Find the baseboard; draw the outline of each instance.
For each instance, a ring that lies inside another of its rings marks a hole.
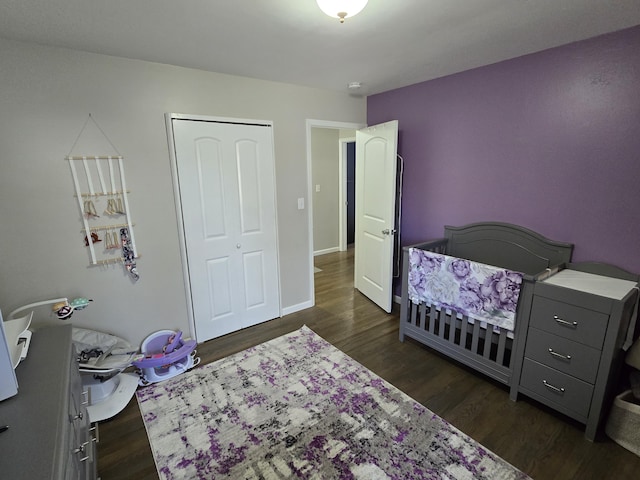
[[[313,255],[316,256],[323,255],[331,253],[339,252],[340,251],[339,247],[332,247],[332,248],[315,251]]]
[[[299,304],[290,306],[288,307],[284,307],[281,312],[281,316],[285,316],[305,309],[310,308],[314,306],[314,303],[311,301],[307,301],[309,302],[304,302]]]
[[[311,300],[307,302],[305,302],[287,307],[282,309],[281,316],[285,316],[314,306],[314,304]],[[401,304],[401,296],[395,295],[394,294],[393,299],[394,303]]]

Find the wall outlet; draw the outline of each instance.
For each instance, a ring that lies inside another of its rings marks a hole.
[[[304,205],[304,198],[298,198],[298,208],[299,210],[303,210],[305,208]]]

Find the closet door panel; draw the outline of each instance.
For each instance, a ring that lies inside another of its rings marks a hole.
[[[183,257],[187,266],[189,291],[196,337],[199,342],[226,334],[280,316],[276,223],[275,184],[272,130],[269,125],[252,125],[211,121],[195,121],[183,119],[172,119],[172,125],[183,228],[184,248]]]

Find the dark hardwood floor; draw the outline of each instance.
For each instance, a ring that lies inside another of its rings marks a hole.
[[[327,340],[497,454],[537,480],[576,479],[640,479],[640,458],[621,447],[603,435],[594,444],[584,439],[582,426],[522,396],[517,402],[510,401],[507,388],[430,350],[411,340],[398,341],[398,311],[388,315],[353,289],[353,251],[316,256],[315,263],[322,271],[315,274],[317,306],[206,342],[198,346],[198,354],[205,364],[292,331],[305,324]],[[137,403],[134,397],[125,410],[112,419],[100,424],[100,442],[98,446],[98,472],[102,480],[127,479],[158,479],[152,455]]]

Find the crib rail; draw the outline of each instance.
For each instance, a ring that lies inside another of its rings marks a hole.
[[[401,342],[407,336],[456,360],[479,371],[500,382],[509,385],[512,377],[513,340],[506,329],[494,330],[491,325],[483,327],[479,321],[469,321],[469,317],[444,309],[440,309],[425,303],[415,304],[408,299],[408,283],[406,277],[403,282],[399,334]],[[443,238],[405,247],[403,258],[403,272],[408,272],[409,263],[408,252],[410,248],[418,248],[443,254],[447,254],[447,239]]]
[[[506,330],[494,331],[491,326],[482,327],[478,321],[470,323],[468,318],[447,310],[441,310],[424,303],[417,305],[409,301],[403,308],[404,312],[401,316],[401,327],[400,340],[403,341],[405,335],[414,339],[448,356],[484,373],[502,383],[509,384],[512,370],[511,364],[513,340],[509,336]]]
[[[447,254],[448,239],[444,238],[438,238],[421,243],[403,247],[404,252],[406,257],[406,252],[411,248],[420,248],[418,249],[434,252],[434,253]]]
[[[482,327],[479,321],[471,323],[467,317],[458,315],[453,312],[438,309],[425,304],[417,305],[410,303],[410,323],[420,329],[428,332],[446,341],[450,344],[457,346],[505,367],[509,367],[510,352],[506,348],[507,343],[511,342],[507,331],[503,329],[496,331],[491,328]]]
[[[526,321],[530,314],[533,297],[533,287],[538,279],[549,275],[562,264],[571,261],[573,244],[554,241],[524,227],[500,222],[480,222],[457,227],[445,226],[445,237],[404,247],[403,260],[403,275],[399,335],[401,342],[407,336],[502,383],[509,385],[518,379],[522,365],[526,335]],[[417,248],[512,270],[524,273],[516,313],[513,336],[505,331],[494,331],[491,325],[484,328],[477,322],[469,323],[468,318],[426,304],[414,305],[408,298],[409,248]]]

